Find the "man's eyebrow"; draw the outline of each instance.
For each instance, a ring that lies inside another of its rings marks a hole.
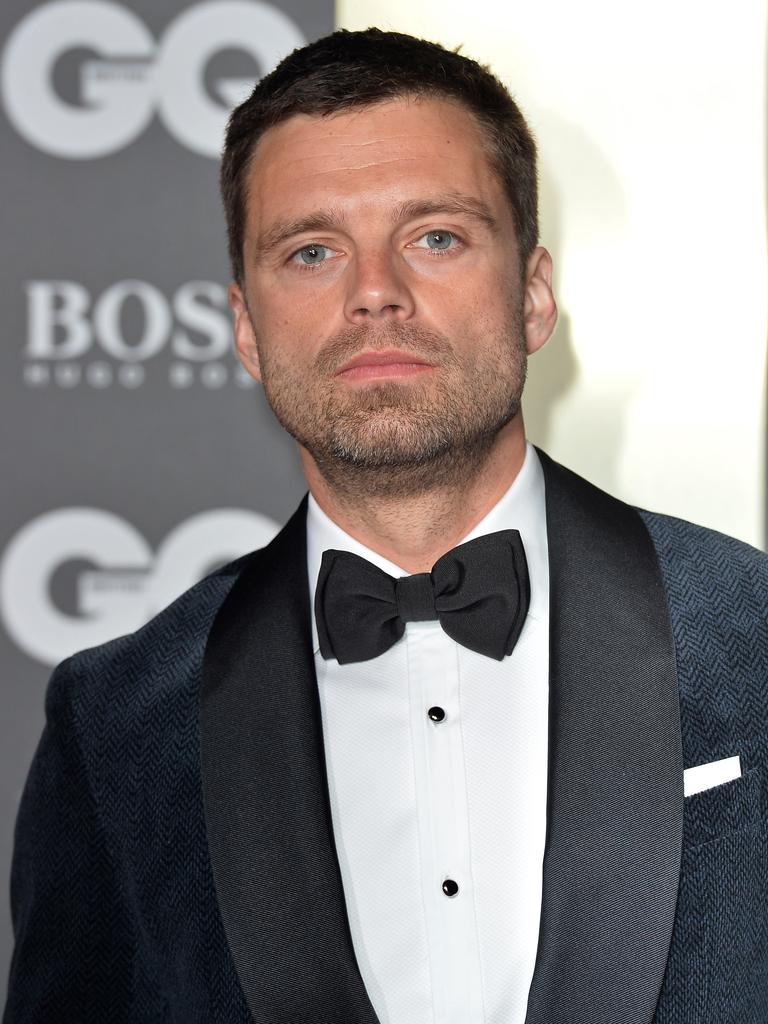
[[[395,207],[391,218],[393,223],[423,217],[443,214],[468,216],[480,222],[495,235],[499,229],[498,222],[485,202],[475,197],[459,193],[450,193],[427,198],[410,200]],[[262,261],[289,239],[298,235],[337,229],[345,225],[345,216],[340,210],[329,209],[315,211],[305,216],[275,222],[258,240],[253,250],[256,262]]]
[[[333,230],[344,224],[344,217],[341,212],[330,209],[314,212],[299,218],[278,221],[259,238],[254,249],[255,261],[260,262],[282,245],[286,241],[300,234]]]
[[[395,221],[416,219],[420,217],[444,214],[465,215],[479,221],[493,233],[497,233],[499,229],[498,222],[485,202],[476,197],[460,193],[449,193],[424,199],[411,200],[397,207],[393,218]]]

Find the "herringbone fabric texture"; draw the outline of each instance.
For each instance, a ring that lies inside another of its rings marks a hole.
[[[210,626],[241,565],[235,563],[194,587],[137,633],[75,656],[53,673],[46,700],[47,724],[20,807],[12,884],[12,901],[16,941],[4,1024],[245,1024],[250,1020],[219,918],[207,848],[200,785],[198,694],[202,655]],[[768,735],[768,558],[738,542],[667,517],[642,513],[657,550],[666,585],[677,653],[685,766],[741,754],[744,778],[687,799],[681,884],[667,971],[655,1024],[765,1024],[768,1020],[768,840],[766,836]]]
[[[655,545],[666,586],[675,643],[681,710],[684,766],[693,766],[740,754],[743,778],[685,799],[684,844],[676,917],[666,975],[655,1019],[656,1024],[765,1024],[768,1020],[768,557],[735,540],[669,517],[642,513]]]
[[[51,678],[46,701],[47,725],[29,777],[19,815],[12,882],[12,901],[16,939],[4,1024],[214,1024],[245,1024],[251,1021],[227,947],[215,900],[206,840],[200,784],[197,702],[201,659],[211,621],[235,578],[235,565],[195,586],[137,633],[85,652],[62,664]]]

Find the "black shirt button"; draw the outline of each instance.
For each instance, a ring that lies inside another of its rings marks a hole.
[[[445,895],[452,898],[458,894],[459,888],[458,884],[452,879],[448,878],[443,881],[442,885],[442,889]]]
[[[431,721],[438,723],[443,721],[446,716],[444,709],[438,706],[433,706],[428,709],[428,716]]]

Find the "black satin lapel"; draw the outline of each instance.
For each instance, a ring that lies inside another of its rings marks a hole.
[[[539,453],[545,477],[550,575],[550,731],[547,841],[544,862],[541,929],[525,1024],[649,1024],[653,1019],[667,960],[676,902],[682,839],[683,775],[679,705],[674,648],[664,588],[652,542],[638,514]]]
[[[200,716],[203,797],[210,854],[220,911],[235,966],[254,1021],[263,1024],[377,1024],[359,972],[349,932],[341,878],[333,838],[313,655],[306,563],[306,500],[271,545],[250,557],[215,619],[204,656]]]

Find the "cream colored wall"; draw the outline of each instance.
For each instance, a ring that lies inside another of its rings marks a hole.
[[[607,0],[538,0],[534,3],[428,0],[337,0],[338,25],[352,29],[376,25],[422,35],[488,63],[510,87],[533,126],[540,145],[542,241],[554,254],[560,310],[558,330],[546,348],[532,359],[524,409],[529,435],[558,459],[625,500],[708,525],[764,546],[766,294],[765,176],[766,18],[761,0],[730,5],[703,0],[648,0],[634,6]]]

